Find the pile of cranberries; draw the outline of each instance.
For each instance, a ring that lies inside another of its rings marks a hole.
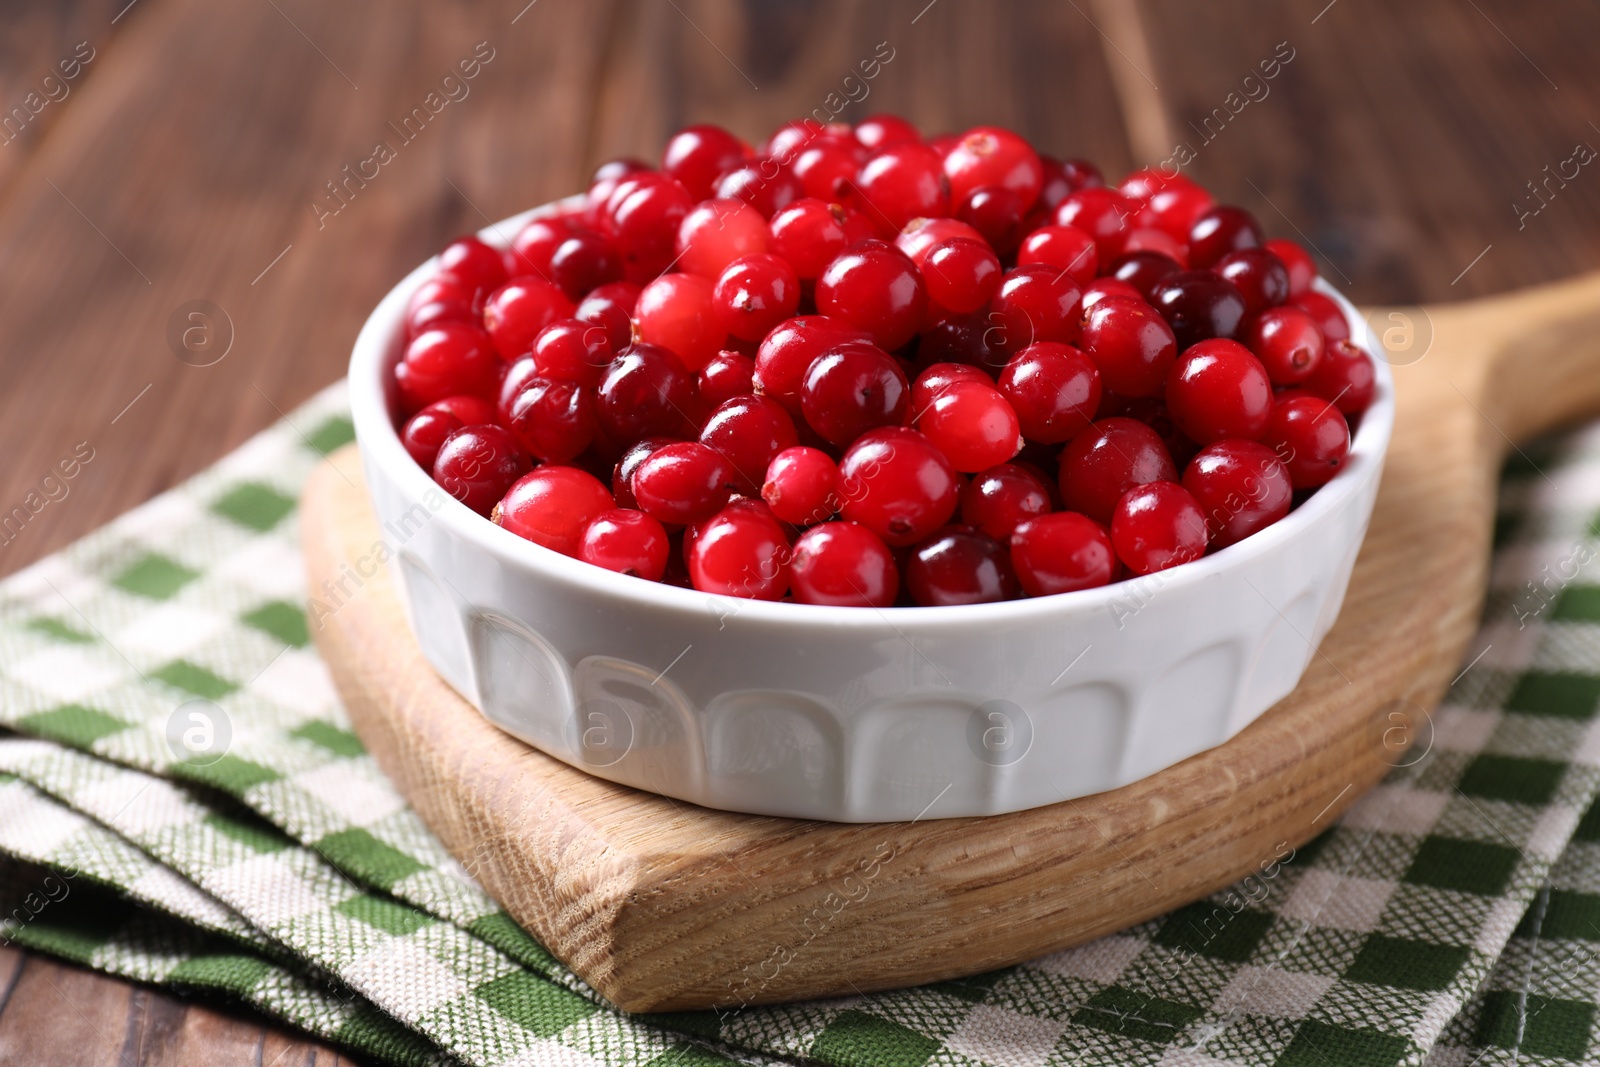
[[[1294,241],[1265,239],[1257,220],[1181,175],[1140,169],[1112,188],[1091,163],[1042,156],[1017,134],[990,126],[926,140],[904,119],[880,115],[854,126],[798,121],[781,127],[757,150],[718,126],[691,126],[670,139],[658,169],[631,159],[602,165],[584,197],[527,224],[505,251],[468,236],[450,243],[407,307],[405,354],[394,370],[405,447],[447,492],[514,534],[602,568],[721,595],[849,606],[968,604],[1080,590],[1190,562],[1273,524],[1342,467],[1354,422],[1374,395],[1374,367],[1333,300],[1312,288],[1317,268]]]

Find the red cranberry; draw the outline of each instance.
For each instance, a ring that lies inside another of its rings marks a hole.
[[[898,425],[903,422],[909,402],[910,386],[898,363],[886,353],[868,342],[849,342],[834,347],[814,360],[806,373],[801,392],[802,413],[813,430],[831,444],[844,447],[863,433],[876,427]]]
[[[595,517],[614,508],[614,502],[602,483],[586,472],[570,466],[544,465],[525,474],[506,490],[492,516],[493,521],[520,537],[568,556],[577,556],[585,528]]]
[[[1093,420],[1101,399],[1101,375],[1095,363],[1079,349],[1070,345],[1041,341],[1022,350],[1002,370],[999,380],[999,391],[1015,412],[1023,436],[1029,440],[1049,444],[1067,441],[1084,431]]]
[[[1313,290],[1291,297],[1290,304],[1301,309],[1311,316],[1322,332],[1326,341],[1331,342],[1350,339],[1350,330],[1349,325],[1337,303],[1325,294]]]
[[[799,305],[800,287],[796,272],[787,260],[773,254],[761,253],[742,257],[731,262],[717,279],[713,292],[713,307],[719,327],[725,332],[747,341],[760,341],[775,327],[793,315]]]
[[[921,135],[915,126],[903,118],[890,114],[875,114],[856,124],[854,134],[857,141],[869,150],[879,150],[899,143],[921,141]]]
[[[1023,444],[1017,416],[1001,393],[988,381],[953,381],[937,393],[931,406],[918,414],[917,427],[947,458],[956,471],[975,472],[1010,460]]]
[[[444,274],[427,280],[414,291],[408,303],[405,323],[408,338],[414,336],[432,324],[446,321],[479,323],[486,290],[478,289],[452,275]]]
[[[575,319],[565,319],[550,323],[540,332],[533,344],[532,357],[539,376],[547,379],[574,382],[588,387],[597,384],[604,369],[613,359],[613,351],[604,328]]]
[[[925,284],[913,262],[896,248],[879,240],[862,241],[837,257],[819,277],[816,287],[816,306],[822,314],[839,319],[866,331],[880,348],[891,351],[907,343],[921,327],[927,304]]]
[[[1159,229],[1145,226],[1136,226],[1125,235],[1121,245],[1121,252],[1125,255],[1137,252],[1154,252],[1169,258],[1182,267],[1187,265],[1187,248],[1181,239],[1176,238]]]
[[[1173,180],[1151,195],[1144,212],[1156,226],[1176,239],[1187,242],[1195,224],[1215,203],[1209,191],[1187,179]]]
[[[466,286],[488,292],[503,284],[507,279],[505,258],[501,252],[474,236],[464,236],[452,241],[438,256],[438,272],[451,274],[462,281]]]
[[[431,471],[440,446],[446,437],[463,426],[494,422],[497,415],[492,405],[476,396],[456,396],[437,401],[426,406],[406,422],[401,434],[401,440],[408,453],[424,470]]]
[[[925,259],[935,246],[952,239],[966,239],[981,244],[985,243],[985,238],[974,228],[958,220],[946,218],[921,218],[909,223],[894,240],[895,247],[908,256],[919,269],[924,269]]]
[[[1201,450],[1189,463],[1183,475],[1182,484],[1198,502],[1205,517],[1210,544],[1217,548],[1226,547],[1278,521],[1288,514],[1292,501],[1292,487],[1287,469],[1273,450],[1255,441],[1231,439],[1216,442]]]
[[[1069,194],[1080,189],[1105,186],[1105,182],[1101,171],[1093,162],[1078,158],[1059,160],[1046,156],[1041,156],[1046,174],[1046,184],[1039,197],[1046,207],[1053,209]]]
[[[1212,269],[1237,287],[1245,302],[1247,313],[1256,314],[1285,302],[1290,294],[1289,274],[1282,261],[1268,249],[1252,248],[1229,253],[1218,260]]]
[[[1161,393],[1169,369],[1176,359],[1178,347],[1172,328],[1146,303],[1107,298],[1095,304],[1084,316],[1080,334],[1082,348],[1097,366],[1104,390],[1127,396],[1152,396]]]
[[[1090,309],[1103,300],[1112,298],[1131,301],[1136,304],[1147,303],[1142,295],[1129,284],[1113,277],[1099,277],[1084,287],[1082,297],[1082,312],[1085,319]]]
[[[574,459],[590,445],[596,430],[593,395],[588,388],[577,383],[537,377],[531,380],[510,406],[509,428],[525,450],[542,462],[567,463]]]
[[[766,251],[768,231],[766,220],[753,208],[738,199],[705,201],[689,212],[680,225],[676,246],[679,254],[676,265],[679,270],[714,281],[729,264],[738,258]]]
[[[726,335],[714,310],[713,283],[695,274],[668,273],[650,282],[641,292],[636,310],[636,325],[641,341],[662,347],[674,353],[688,370],[697,371],[720,349]]]
[[[1283,386],[1300,384],[1316,372],[1324,351],[1324,336],[1309,315],[1295,307],[1270,307],[1247,322],[1243,338],[1250,350],[1262,361],[1273,384]]]
[[[1044,180],[1044,168],[1036,152],[1026,140],[1011,131],[991,126],[979,126],[967,131],[943,158],[943,169],[949,183],[952,201],[960,202],[973,190],[983,186],[999,186],[1018,193],[1025,211],[1037,199]]]
[[[1113,417],[1099,421],[1071,441],[1061,454],[1059,475],[1061,496],[1066,508],[1083,513],[1103,525],[1109,525],[1118,501],[1132,487],[1155,481],[1175,481],[1178,473],[1166,448],[1156,432],[1141,422],[1124,417]]]
[[[632,317],[642,288],[634,283],[623,281],[599,286],[588,294],[578,306],[574,314],[574,318],[603,327],[612,350],[620,351],[634,341]]]
[[[489,423],[463,427],[453,432],[442,442],[433,464],[432,474],[435,482],[451,495],[479,514],[488,515],[509,486],[528,468],[529,459],[514,437],[503,428]]]
[[[837,466],[827,454],[817,449],[805,446],[793,446],[775,455],[768,466],[760,495],[778,518],[793,525],[804,526],[824,521],[833,515],[839,506],[839,474]]]
[[[1260,247],[1264,239],[1260,225],[1251,213],[1241,208],[1228,205],[1219,205],[1208,210],[1195,221],[1188,234],[1190,267],[1197,270],[1210,267],[1231,252]]]
[[[805,146],[795,156],[791,165],[791,170],[807,197],[833,201],[841,200],[863,161],[866,151],[852,138],[848,140],[818,139]]]
[[[960,492],[961,520],[1005,545],[1019,524],[1050,512],[1051,500],[1049,488],[1042,478],[1028,467],[1013,462],[995,466],[975,475]]]
[[[699,441],[723,454],[736,470],[736,489],[745,495],[755,495],[762,484],[772,459],[781,452],[796,445],[798,438],[793,422],[785,409],[769,397],[746,395],[727,400],[713,412],[701,430]]]
[[[993,380],[983,370],[971,365],[959,363],[935,363],[927,367],[920,373],[912,387],[911,396],[911,409],[914,418],[920,418],[921,414],[930,408],[940,392],[955,381],[971,381],[992,384]]]
[[[885,608],[893,605],[898,592],[899,577],[893,556],[880,538],[865,527],[852,522],[824,522],[802,533],[795,543],[791,557],[790,576],[794,597],[800,603],[836,606]]]
[[[500,357],[508,362],[530,352],[535,337],[552,321],[572,317],[576,307],[556,284],[537,277],[524,276],[512,280],[492,293],[488,298],[483,313],[484,324]]]
[[[624,179],[606,206],[609,234],[624,257],[625,278],[641,284],[659,275],[672,264],[677,253],[677,240],[680,226],[695,202],[683,185],[667,175],[648,172]]]
[[[665,572],[669,554],[669,540],[660,522],[638,510],[620,508],[600,512],[582,528],[576,555],[584,562],[623,574],[631,575],[658,582]]]
[[[840,464],[842,502],[840,517],[863,524],[892,546],[911,546],[947,522],[957,505],[958,479],[947,458],[923,434],[901,427],[885,427],[864,433],[846,451]]]
[[[1086,188],[1074,192],[1065,198],[1057,209],[1054,222],[1058,225],[1072,226],[1089,235],[1096,242],[1099,258],[1108,262],[1121,252],[1123,238],[1132,227],[1132,221],[1139,208],[1138,203],[1114,190],[1103,188]]]
[[[1294,241],[1283,239],[1270,239],[1265,244],[1266,250],[1274,254],[1286,268],[1289,296],[1297,296],[1311,290],[1318,274],[1315,263],[1308,252]]]
[[[726,172],[718,181],[715,193],[715,199],[741,199],[768,219],[801,197],[803,193],[800,183],[774,160],[764,159],[743,164]]]
[[[575,227],[567,219],[560,217],[548,217],[531,220],[515,237],[509,257],[515,275],[530,275],[548,279],[551,258],[558,247],[575,232]],[[502,266],[500,281],[482,291],[487,292],[506,281],[504,265]]]
[[[553,253],[549,265],[549,278],[564,291],[570,300],[580,300],[587,293],[598,286],[620,280],[624,271],[621,257],[608,239],[591,231],[579,231],[566,239]]]
[[[457,322],[441,322],[426,329],[410,341],[400,362],[394,370],[403,412],[414,412],[435,401],[462,394],[488,398],[494,394],[497,383],[496,359],[488,334],[475,325]]]
[[[1063,511],[1040,516],[1020,524],[1011,536],[1010,550],[1013,567],[1021,586],[1029,596],[1044,596],[1107,585],[1115,573],[1117,562],[1110,537],[1103,526],[1081,514]]]
[[[757,391],[780,402],[794,415],[802,414],[801,391],[809,366],[823,353],[843,343],[871,341],[866,332],[840,319],[819,315],[793,318],[774,329],[762,342],[755,360],[754,378]]]
[[[637,174],[654,170],[651,165],[641,160],[629,158],[616,158],[601,164],[592,175],[585,199],[582,217],[587,226],[598,227],[606,224],[606,207],[617,188],[624,180]],[[531,266],[526,265],[513,273],[539,273]]]
[[[1200,505],[1188,491],[1174,481],[1156,481],[1131,489],[1118,503],[1111,526],[1111,536],[1118,558],[1136,574],[1147,574],[1195,560],[1204,554],[1207,543],[1206,524]]]
[[[1000,260],[988,245],[965,238],[953,238],[941,242],[929,249],[921,267],[929,297],[939,307],[958,314],[969,314],[987,306],[997,291],[1001,281],[1002,271]]]
[[[969,316],[953,316],[936,320],[924,332],[918,340],[917,357],[919,365],[926,367],[939,364],[962,364],[995,372],[1004,365],[1007,355],[990,344],[991,340],[999,341],[1004,329],[992,324],[986,312]]]
[[[787,260],[801,280],[814,281],[838,255],[851,245],[870,236],[871,229],[855,210],[818,199],[798,199],[773,215],[769,224],[768,251]]]
[[[788,121],[776,129],[761,148],[760,153],[776,160],[780,165],[789,166],[804,147],[816,140],[855,140],[853,131],[845,124],[822,124],[813,119],[808,118]]]
[[[1168,255],[1152,251],[1130,251],[1120,256],[1109,265],[1110,276],[1128,283],[1146,302],[1151,299],[1157,285],[1163,280],[1181,270],[1180,264]]]
[[[711,196],[718,177],[744,162],[753,154],[749,146],[723,128],[713,125],[695,125],[680,130],[668,142],[662,158],[661,168],[684,185],[694,200],[704,200]]]
[[[1272,385],[1261,362],[1243,346],[1233,341],[1219,338],[1198,343],[1184,351],[1168,374],[1165,391],[1166,406],[1178,428],[1189,438],[1202,446],[1226,438],[1256,439],[1261,436],[1273,407]]]
[[[854,182],[854,196],[869,218],[877,217],[893,231],[898,231],[915,218],[948,215],[949,204],[942,171],[942,158],[932,149],[918,141],[900,143],[882,149],[862,167]]]
[[[958,204],[956,215],[960,221],[969,225],[981,235],[982,239],[1000,253],[1009,256],[1016,250],[1024,235],[1029,202],[1020,191],[1000,186],[980,186],[971,190]]]
[[[914,601],[921,606],[949,606],[996,602],[1015,598],[1020,590],[1007,550],[984,533],[953,528],[936,533],[916,546],[907,564],[906,583]]]
[[[1157,284],[1150,301],[1171,327],[1181,350],[1200,341],[1215,337],[1232,338],[1236,336],[1245,313],[1245,303],[1237,288],[1224,278],[1207,270],[1188,270],[1169,275]]]
[[[991,306],[989,345],[1010,354],[1040,341],[1068,342],[1074,339],[1080,306],[1080,291],[1070,275],[1054,267],[1036,264],[1018,267],[1007,273]]]
[[[1311,396],[1282,398],[1274,407],[1261,438],[1262,443],[1272,448],[1286,465],[1292,486],[1297,490],[1315,488],[1329,481],[1343,465],[1350,447],[1348,425],[1339,410],[1327,401]]]
[[[782,528],[763,503],[741,499],[736,500],[696,529],[692,541],[687,544],[687,560],[690,577],[695,589],[710,594],[774,601],[782,598],[788,587],[790,546]]]
[[[689,413],[695,402],[693,381],[681,362],[670,350],[642,342],[619,354],[606,369],[597,391],[597,417],[602,430],[618,441],[632,441],[644,436],[684,434],[691,432],[693,420]]]
[[[700,369],[697,382],[699,394],[704,407],[711,409],[735,397],[752,393],[754,389],[753,381],[755,365],[751,357],[723,349]]]
[[[503,425],[508,422],[511,404],[531,380],[540,375],[533,356],[529,355],[515,361],[505,368],[505,374],[498,387],[495,409],[496,419],[486,421],[496,421]]]
[[[1089,235],[1073,226],[1052,226],[1037,228],[1022,243],[1016,259],[1019,265],[1039,263],[1066,271],[1081,286],[1088,285],[1096,276],[1099,260],[1095,242]]]
[[[656,451],[669,444],[679,443],[676,438],[657,435],[642,438],[626,449],[614,465],[610,480],[612,493],[619,507],[636,509],[637,505],[631,486],[633,477],[640,465]]]
[[[1311,376],[1302,383],[1307,391],[1330,402],[1347,416],[1355,416],[1366,410],[1374,397],[1376,386],[1376,376],[1373,361],[1364,349],[1348,340],[1327,342],[1322,356]]]
[[[665,524],[686,525],[708,519],[722,508],[737,487],[734,467],[722,453],[700,442],[675,442],[653,451],[633,472],[630,487],[638,508]]]

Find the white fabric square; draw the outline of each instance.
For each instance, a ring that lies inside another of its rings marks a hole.
[[[1180,1047],[1167,1049],[1158,1062],[1159,1067],[1249,1067],[1244,1062],[1235,1060],[1220,1058],[1209,1055],[1203,1048]]]
[[[606,1067],[606,1061],[592,1056],[578,1049],[553,1041],[540,1041],[533,1047],[504,1062],[503,1067]]]
[[[335,702],[336,696],[325,665],[312,651],[289,648],[248,684],[249,690],[285,708],[308,715],[323,711]]]
[[[1474,949],[1480,953],[1493,957],[1499,955],[1512,933],[1520,923],[1527,911],[1527,906],[1512,898],[1501,898],[1496,900],[1480,924],[1474,940]]]
[[[1288,1019],[1304,1018],[1321,997],[1337,981],[1333,977],[1269,967],[1246,965],[1239,970],[1217,1000],[1214,1009],[1218,1014],[1242,1010],[1252,1013]]]
[[[74,702],[115,685],[131,676],[131,670],[119,669],[88,653],[84,646],[58,645],[43,649],[10,667],[7,672],[11,678],[45,694],[59,702]]]
[[[1431,715],[1434,725],[1434,746],[1439,749],[1467,753],[1481,752],[1501,719],[1501,713],[1497,711],[1475,709],[1444,704]]]
[[[70,605],[85,602],[103,586],[102,580],[84,573],[77,568],[63,554],[56,554],[36,562],[5,579],[6,594],[25,600],[40,610],[61,614],[72,619],[75,625],[82,623]]]
[[[19,781],[0,788],[0,850],[27,856],[48,856],[64,841],[88,824],[85,818],[61,804],[50,802]]]
[[[131,623],[110,637],[110,643],[119,649],[148,652],[170,660],[181,656],[208,640],[231,622],[226,617],[181,602],[169,601],[139,616]]]
[[[210,572],[212,576],[240,584],[264,596],[301,603],[305,596],[305,578],[303,564],[294,542],[278,537],[258,537],[250,540],[217,564]]]
[[[205,886],[260,926],[274,930],[299,917],[326,910],[327,903],[311,884],[301,878],[282,861],[282,853],[255,856],[216,872],[205,880]]]
[[[343,760],[295,776],[292,781],[354,826],[368,826],[404,809],[405,801],[395,790],[373,781],[356,772]]]
[[[349,976],[351,984],[359,989],[384,988],[387,994],[384,1006],[406,1023],[412,1024],[436,1008],[467,995],[469,987],[416,944],[399,938],[390,938],[351,965]]]
[[[170,492],[158,496],[122,516],[113,524],[119,533],[135,537],[153,546],[165,544],[174,530],[180,531],[193,525],[201,510],[197,503],[181,492]]]
[[[1381,785],[1373,789],[1343,816],[1342,823],[1346,828],[1373,829],[1391,833],[1426,835],[1435,825],[1449,803],[1449,794],[1401,786]]]
[[[1524,851],[1553,860],[1558,858],[1571,838],[1581,817],[1581,812],[1561,803],[1553,803],[1540,813],[1529,835]]]
[[[993,1005],[980,1004],[973,1007],[954,1032],[943,1040],[949,1049],[981,1062],[1005,1064],[1009,1067],[1043,1067],[1068,1024],[1062,1020],[1022,1015]]]
[[[1113,983],[1146,946],[1143,940],[1121,936],[1109,936],[1087,944],[1064,950],[1035,961],[1030,965],[1054,974],[1103,983]]]
[[[1279,915],[1323,926],[1368,933],[1376,928],[1384,908],[1396,888],[1396,883],[1381,880],[1342,876],[1333,872],[1313,868],[1306,871],[1279,910]]]
[[[1585,729],[1582,737],[1571,758],[1571,762],[1591,766],[1600,766],[1600,718],[1598,718]]]
[[[113,776],[86,787],[73,799],[73,803],[126,836],[139,839],[169,827],[191,824],[201,817],[191,801],[168,784],[156,778],[132,773],[118,773]]]

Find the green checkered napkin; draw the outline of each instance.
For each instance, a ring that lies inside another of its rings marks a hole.
[[[104,970],[185,989],[226,993],[380,1062],[411,1063],[442,1055],[469,1064],[672,1064],[809,1059],[849,1067],[943,1064],[1353,1064],[1578,1061],[1589,1059],[1600,968],[1589,943],[1600,943],[1599,817],[1579,822],[1600,789],[1600,590],[1595,515],[1600,512],[1600,431],[1573,435],[1507,472],[1488,620],[1434,725],[1428,755],[1392,777],[1310,847],[1262,857],[1262,873],[1216,898],[1094,943],[989,975],[912,990],[789,1006],[651,1016],[619,1013],[520,931],[448,856],[379,772],[351,732],[308,638],[293,501],[319,456],[351,437],[342,391],[334,388],[195,479],[0,585],[0,721],[17,735],[1,739],[0,852],[118,891],[122,904],[91,923],[68,900],[10,914],[7,937]]]

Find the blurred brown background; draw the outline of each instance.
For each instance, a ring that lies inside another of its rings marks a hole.
[[[1323,273],[1359,302],[1395,304],[1464,299],[1571,275],[1600,266],[1600,167],[1571,163],[1579,145],[1600,147],[1600,7],[1592,2],[1305,0],[1279,4],[1166,0],[947,0],[834,4],[820,0],[499,0],[487,3],[263,0],[10,0],[0,8],[0,511],[8,514],[79,441],[96,451],[66,496],[0,536],[0,574],[22,567],[202,468],[339,376],[364,315],[391,285],[453,235],[580,188],[596,164],[622,153],[652,158],[677,126],[716,121],[755,142],[783,119],[838,109],[843,120],[900,111],[931,133],[990,122],[1014,127],[1051,154],[1092,157],[1112,176],[1190,148],[1190,175],[1259,215],[1270,234],[1297,237],[1320,253]],[[0,1063],[329,1065],[340,1058],[248,1018],[220,1013],[0,948]],[[380,172],[340,205],[326,189],[365,158],[467,56],[493,56]],[[216,305],[204,342],[227,356],[203,368],[175,357],[169,331],[193,300]],[[870,83],[844,81],[873,52],[892,56]],[[1261,61],[1286,56],[1274,79],[1261,79]]]

